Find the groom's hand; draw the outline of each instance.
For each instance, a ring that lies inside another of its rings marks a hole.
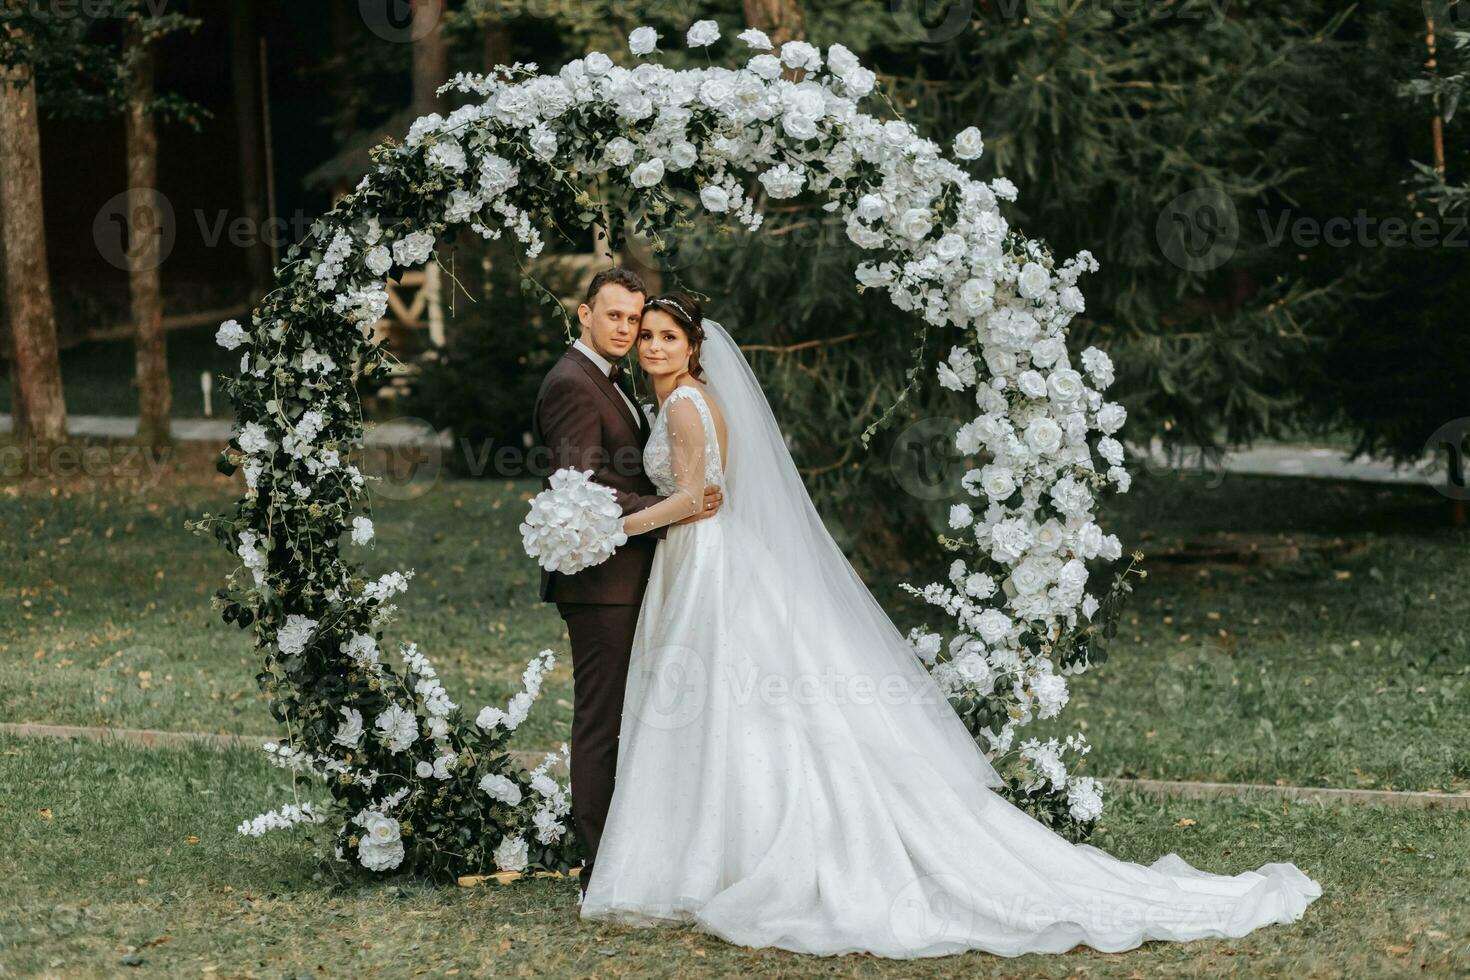
[[[683,520],[677,523],[684,524],[696,522],[714,516],[719,510],[723,503],[723,493],[719,487],[711,485],[705,488],[701,512]]]

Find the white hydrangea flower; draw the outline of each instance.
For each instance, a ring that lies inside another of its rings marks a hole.
[[[394,261],[401,266],[410,267],[421,265],[429,259],[435,243],[434,235],[426,231],[418,231],[410,234],[394,242],[392,250]]]
[[[363,516],[355,516],[352,521],[351,540],[354,545],[365,545],[374,539],[375,532],[373,521]]]
[[[604,561],[628,539],[622,528],[622,510],[611,489],[592,481],[590,472],[563,467],[551,476],[548,487],[532,499],[529,512],[520,528],[525,552],[547,570],[571,574]]]
[[[397,704],[392,704],[376,717],[375,725],[388,749],[393,752],[403,752],[418,738],[419,732],[416,718],[413,712]]]
[[[358,748],[363,732],[363,719],[361,713],[354,708],[347,706],[342,706],[339,710],[343,717],[343,721],[339,724],[333,739],[333,743],[354,750]]]
[[[276,641],[281,653],[289,656],[303,652],[310,638],[317,626],[317,621],[298,614],[288,614],[286,622],[278,631]]]
[[[499,871],[523,871],[527,868],[529,859],[529,851],[527,842],[522,837],[506,837],[493,851],[492,857]]]
[[[1075,819],[1084,823],[1092,823],[1102,816],[1102,787],[1093,777],[1084,776],[1072,779],[1068,787],[1069,813]]]
[[[223,322],[218,329],[215,338],[217,344],[226,350],[232,351],[240,346],[247,338],[247,334],[236,320],[232,319]]]

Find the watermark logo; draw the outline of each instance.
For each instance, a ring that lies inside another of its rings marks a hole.
[[[378,425],[368,433],[362,453],[361,472],[370,479],[373,493],[388,500],[409,500],[421,497],[437,486],[444,467],[443,448],[438,432],[431,423],[421,418],[401,417]]]
[[[965,493],[961,481],[966,469],[965,461],[956,446],[956,435],[961,427],[956,419],[946,417],[930,417],[914,422],[899,433],[889,453],[889,466],[895,480],[909,495],[921,500],[935,501],[955,498]]]
[[[1156,238],[1161,251],[1172,264],[1191,272],[1206,272],[1224,265],[1235,253],[1239,240],[1239,216],[1234,204],[1227,194],[1216,188],[1197,188],[1174,197],[1161,211],[1156,224]]]
[[[941,944],[965,944],[974,932],[974,895],[966,881],[957,875],[942,873],[916,878],[900,890],[890,906],[889,922],[893,939],[908,952],[919,952]]]
[[[890,0],[890,8],[895,24],[902,33],[912,39],[928,43],[942,43],[956,38],[968,28],[974,16],[974,0]]]
[[[177,228],[173,206],[166,196],[152,188],[134,188],[114,195],[103,204],[94,217],[93,228],[94,244],[105,261],[119,269],[130,272],[148,271],[160,267],[171,253],[176,240]]]
[[[360,18],[370,31],[379,38],[392,43],[413,43],[432,33],[438,26],[443,10],[443,2],[416,4],[409,0],[359,0],[358,6]]]
[[[640,203],[629,216],[625,238],[628,249],[643,266],[666,271],[690,268],[699,263],[719,227],[693,194],[682,190],[674,193],[679,204],[661,217],[651,214],[646,204]]]
[[[703,714],[708,699],[710,670],[700,652],[690,647],[674,644],[644,645],[636,651],[630,669],[626,707],[641,724],[663,731],[681,730],[694,722]]]
[[[1438,428],[1430,437],[1425,446],[1425,455],[1434,461],[1443,460],[1445,465],[1445,477],[1443,481],[1431,479],[1427,481],[1441,494],[1455,500],[1470,500],[1470,417],[1461,417],[1446,423]],[[1430,469],[1431,473],[1437,471],[1437,466]]]

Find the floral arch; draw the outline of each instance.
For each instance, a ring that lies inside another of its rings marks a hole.
[[[1113,606],[1128,588],[1125,572],[1099,597],[1088,591],[1089,561],[1119,558],[1120,544],[1091,519],[1097,494],[1129,486],[1117,432],[1125,413],[1100,395],[1113,376],[1107,355],[1089,348],[1073,369],[1064,330],[1084,305],[1077,278],[1096,264],[1087,252],[1058,264],[1045,247],[1010,230],[998,207],[1016,191],[1004,177],[983,183],[964,168],[984,150],[978,129],[958,134],[948,155],[900,118],[881,119],[860,109],[876,79],[848,49],[789,42],[775,53],[763,33],[740,34],[751,55],[744,67],[675,70],[644,60],[630,70],[595,52],[549,76],[521,63],[483,77],[459,76],[445,88],[476,97],[462,109],[418,119],[402,143],[377,147],[372,172],[292,250],[247,326],[227,321],[216,339],[241,355],[239,375],[229,382],[238,428],[219,466],[244,475],[246,489],[230,516],[207,515],[193,527],[211,533],[241,562],[215,600],[226,621],[252,630],[264,664],[258,678],[287,737],[266,747],[277,765],[323,783],[330,802],[290,804],[240,825],[247,835],[307,822],[335,825],[336,857],[371,870],[449,873],[486,869],[565,868],[575,856],[567,790],[549,773],[557,755],[530,773],[514,765],[506,744],[533,704],[554,655],[547,650],[527,666],[522,692],[473,716],[451,701],[427,657],[409,642],[387,656],[383,636],[413,572],[365,573],[347,549],[372,541],[369,481],[350,460],[364,434],[355,381],[383,369],[387,352],[367,337],[386,306],[386,278],[433,260],[436,240],[463,225],[490,239],[510,234],[531,257],[543,250],[542,228],[588,228],[601,220],[599,185],[624,187],[655,234],[685,217],[677,189],[697,192],[699,206],[755,230],[761,223],[758,194],[777,199],[807,195],[844,220],[850,239],[873,255],[855,270],[857,288],[885,291],[896,307],[953,336],[953,349],[936,370],[941,386],[973,395],[977,414],[955,437],[958,452],[986,460],[963,479],[973,502],[952,507],[949,581],[909,590],[945,613],[947,634],[915,630],[910,641],[1009,780],[1012,799],[1060,829],[1084,835],[1101,813],[1101,795],[1093,779],[1069,775],[1061,757],[1081,740],[1014,743],[1021,725],[1057,714],[1067,701],[1067,677],[1098,661]],[[643,27],[629,39],[636,58],[656,55],[658,35]],[[714,22],[700,22],[686,39],[697,48],[719,39]]]

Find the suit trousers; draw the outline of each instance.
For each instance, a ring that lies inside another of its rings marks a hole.
[[[580,879],[584,891],[590,878],[613,793],[623,702],[640,605],[557,603],[557,609],[566,624],[570,640],[574,679],[574,706],[570,758],[573,817],[584,847],[585,863]]]

